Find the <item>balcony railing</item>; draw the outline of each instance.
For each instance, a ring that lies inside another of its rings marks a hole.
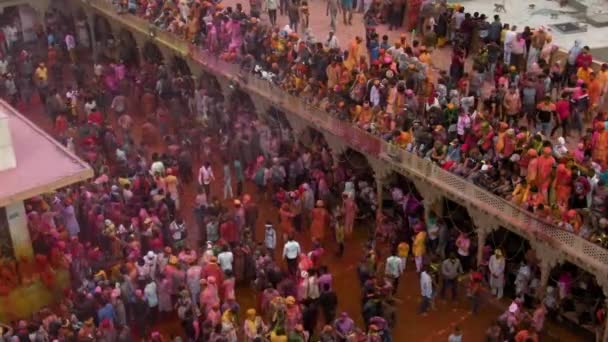
[[[530,240],[536,241],[541,240],[558,253],[563,253],[565,259],[596,275],[608,275],[608,250],[568,231],[562,230],[504,199],[495,195],[456,175],[446,171],[434,163],[398,148],[371,134],[349,123],[334,118],[330,114],[303,101],[299,98],[286,92],[281,88],[252,74],[242,73],[239,66],[224,61],[170,33],[158,31],[156,37],[158,42],[176,50],[183,55],[188,55],[205,69],[221,77],[238,82],[241,89],[253,96],[263,97],[280,110],[298,116],[310,123],[314,127],[341,138],[353,149],[380,159],[396,171],[407,176],[422,180],[431,186],[442,190],[446,196],[467,207],[474,207],[496,218],[499,224]],[[149,22],[132,15],[117,15],[112,5],[102,0],[91,0],[91,6],[134,30],[147,33]]]

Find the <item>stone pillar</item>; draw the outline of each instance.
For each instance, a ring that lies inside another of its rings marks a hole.
[[[320,131],[323,133],[325,140],[330,148],[334,163],[338,161],[342,153],[347,150],[347,146],[342,139],[332,134],[325,131]]]
[[[537,290],[536,297],[540,299],[544,297],[552,269],[558,265],[559,263],[563,262],[563,257],[559,255],[559,251],[554,250],[552,247],[539,241],[535,240],[529,240],[531,246],[535,252],[536,257],[539,261],[539,265],[541,273],[540,278],[539,286]]]
[[[308,123],[296,114],[285,112],[285,115],[291,126],[294,138],[294,141],[297,141],[301,136],[308,126]]]
[[[49,8],[49,0],[35,0],[37,1],[32,1],[28,2],[32,9],[36,12],[38,16],[38,20],[42,27],[45,33],[46,31],[46,26],[45,15]]]
[[[490,215],[474,207],[467,208],[467,209],[472,220],[475,226],[475,230],[478,238],[477,255],[477,265],[481,264],[483,260],[483,250],[485,246],[486,240],[489,234],[491,234],[494,230],[498,229],[499,225],[497,219]]]
[[[488,234],[486,230],[478,230],[477,233],[478,242],[477,253],[477,264],[478,266],[482,264],[483,260],[483,253],[487,237]]]
[[[221,77],[217,77],[217,80],[220,86],[220,90],[219,88],[218,90],[222,95],[224,98],[224,104],[228,103],[229,99],[233,92],[233,86],[231,86],[231,82],[229,79]]]
[[[368,157],[368,162],[372,168],[374,172],[374,176],[376,184],[377,200],[377,211],[381,212],[383,208],[383,185],[386,178],[391,174],[392,170],[389,165],[382,160],[369,156]]]
[[[14,252],[15,259],[26,258],[32,260],[34,254],[30,235],[27,223],[27,218],[24,205],[22,201],[18,201],[5,207],[6,215]]]
[[[546,292],[551,271],[551,267],[548,262],[542,261],[540,263],[540,270],[541,272],[539,285],[537,291],[537,298],[543,298]]]
[[[85,13],[89,30],[91,44],[91,48],[92,54],[94,61],[97,61],[98,55],[98,44],[96,35],[95,30],[95,17],[93,13],[89,11],[85,11]]]
[[[427,221],[430,215],[431,211],[435,211],[438,217],[443,215],[443,208],[442,201],[443,197],[437,189],[430,186],[425,183],[421,180],[413,180],[414,183],[418,192],[422,195],[425,214],[425,218]]]
[[[251,101],[253,102],[257,116],[261,119],[267,117],[269,112],[272,107],[271,103],[267,100],[266,99],[259,96],[254,95],[250,95]]]
[[[382,178],[376,176],[375,180],[376,184],[377,200],[377,211],[381,213],[383,209],[383,195],[384,187],[383,189],[384,182]]]

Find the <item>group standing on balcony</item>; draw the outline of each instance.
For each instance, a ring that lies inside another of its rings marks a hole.
[[[270,80],[289,92],[341,119],[350,121],[355,125],[469,180],[563,228],[597,242],[605,243],[608,151],[607,117],[604,111],[608,86],[608,64],[593,70],[590,49],[577,40],[563,61],[558,58],[558,47],[552,43],[551,31],[544,27],[519,29],[502,22],[498,14],[491,20],[484,14],[467,12],[463,6],[449,6],[440,1],[333,3],[326,3],[331,29],[327,37],[316,37],[308,27],[309,10],[306,2],[288,1],[279,4],[280,14],[289,16],[289,26],[277,27],[272,10],[278,5],[270,1],[252,5],[250,14],[239,4],[234,8],[209,2],[170,2],[144,1],[127,8],[130,12],[143,16],[161,28],[186,37],[201,48],[217,54],[225,61],[240,63],[245,71],[263,70],[273,74]],[[349,42],[345,50],[337,44],[339,35],[334,14],[344,12],[344,26],[350,23],[350,13],[363,10],[366,31]],[[400,27],[406,12],[408,29],[415,29],[415,34],[404,34],[394,43],[379,31],[379,24],[390,22],[390,27]],[[451,42],[452,59],[448,70],[436,70],[432,63],[433,50],[445,48]],[[265,22],[264,8],[269,11],[270,25]],[[470,71],[464,65],[473,62]]]

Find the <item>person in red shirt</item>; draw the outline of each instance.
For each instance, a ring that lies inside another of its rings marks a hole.
[[[99,110],[95,110],[88,115],[88,122],[95,125],[100,126],[103,124],[103,116]]]
[[[576,59],[576,65],[577,69],[582,67],[584,68],[588,68],[591,66],[593,59],[592,55],[590,53],[590,49],[588,46],[584,46],[583,49]]]
[[[571,111],[569,98],[568,94],[564,92],[561,96],[560,101],[559,99],[555,105],[555,109],[557,122],[555,126],[551,132],[551,137],[553,137],[558,128],[562,127],[562,136],[567,139],[568,135],[568,129],[569,125],[570,111]]]
[[[217,262],[217,258],[216,256],[212,256],[209,263],[208,263],[203,267],[202,274],[202,278],[214,277],[216,281],[216,283],[220,284],[223,283],[224,278],[223,276],[224,274]]]
[[[63,137],[68,128],[68,122],[64,114],[59,114],[56,119],[55,122],[55,130],[57,134],[59,137]]]
[[[220,226],[220,238],[224,240],[229,243],[234,243],[238,241],[238,233],[236,224],[233,219],[228,218],[227,220],[223,222]]]

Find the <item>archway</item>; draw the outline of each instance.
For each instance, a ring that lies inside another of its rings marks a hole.
[[[518,235],[503,227],[498,228],[487,235],[485,245],[479,247],[483,249],[482,256],[482,265],[487,265],[488,261],[493,253],[499,248],[504,256],[506,261],[505,272],[505,296],[513,298],[517,296],[515,281],[517,277],[517,273],[524,264],[528,267],[530,273],[531,279],[540,278],[540,272],[539,261],[528,240]],[[533,299],[528,295],[526,301],[529,305],[533,303]]]
[[[479,249],[477,235],[473,221],[465,207],[449,199],[444,198],[442,204],[441,213],[434,212],[436,219],[447,227],[447,236],[450,237],[445,248],[445,255],[447,256],[451,253],[455,253],[460,260],[465,272],[475,268],[477,248]]]
[[[588,340],[593,340],[593,333],[601,329],[601,325],[606,326],[606,322],[601,322],[598,318],[598,312],[605,308],[606,296],[600,284],[598,284],[596,276],[587,272],[568,262],[557,266],[551,271],[545,296],[556,299],[555,307],[551,312],[555,314],[555,318],[568,328],[566,332],[576,332],[577,336],[581,331],[589,335]]]
[[[181,76],[191,76],[192,74],[190,68],[188,64],[183,58],[176,56],[174,56],[172,61],[171,62],[171,71],[175,74]]]
[[[335,164],[337,168],[335,179],[340,185],[338,187],[338,193],[344,196],[344,192],[353,194],[359,210],[358,211],[357,220],[362,223],[364,222],[372,231],[374,225],[369,223],[375,219],[377,205],[376,183],[373,169],[370,164],[366,156],[348,147],[338,158]]]
[[[75,32],[74,32],[76,40],[78,45],[82,47],[91,48],[95,42],[93,42],[90,36],[91,29],[87,19],[87,16],[83,8],[79,8],[76,12],[74,16]]]
[[[99,15],[94,15],[94,29],[96,42],[94,43],[98,43],[105,46],[109,40],[113,40],[114,36],[112,30],[112,28],[108,20],[104,17]]]
[[[222,99],[223,102],[224,95],[222,94],[222,90],[221,85],[215,75],[206,72],[202,72],[199,76],[198,81],[196,85],[199,89],[205,89],[208,95],[212,97]]]
[[[382,223],[377,227],[376,236],[377,240],[389,242],[393,244],[391,247],[395,247],[400,242],[405,241],[409,243],[413,240],[414,234],[414,226],[416,221],[422,220],[424,215],[423,198],[416,187],[415,183],[403,175],[392,170],[387,176],[380,180],[382,184],[382,193],[379,198],[382,202]]]
[[[164,59],[163,55],[159,47],[154,43],[150,41],[147,41],[142,48],[142,56],[145,62],[151,64],[155,65],[159,65],[163,63]]]
[[[306,127],[299,135],[297,138],[297,141],[301,147],[302,146],[307,149],[313,150],[319,153],[323,148],[328,149],[328,144],[323,133],[311,127]]]
[[[118,35],[118,56],[126,65],[131,67],[139,65],[139,54],[137,42],[132,33],[125,29],[121,29]]]

